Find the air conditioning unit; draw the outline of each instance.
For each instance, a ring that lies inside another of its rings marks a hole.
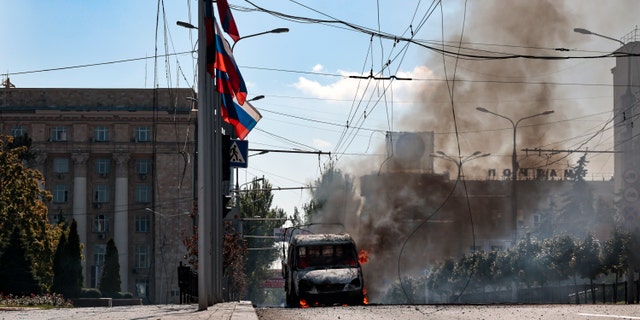
[[[96,203],[93,203],[93,207],[97,209],[100,209],[102,206],[102,204],[98,202],[94,202]]]
[[[398,172],[433,173],[433,159],[431,155],[434,153],[434,132],[430,131],[428,132],[387,132],[386,136],[387,154],[388,162],[387,167],[389,171]]]

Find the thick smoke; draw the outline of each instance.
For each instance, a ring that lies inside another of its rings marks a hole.
[[[552,109],[556,110],[552,117],[547,116],[529,120],[518,128],[517,143],[520,148],[549,147],[553,148],[572,147],[558,144],[558,137],[569,137],[581,131],[569,125],[539,125],[557,119],[563,119],[583,106],[572,100],[561,101],[565,92],[553,81],[565,81],[562,71],[568,65],[565,61],[518,59],[496,60],[455,60],[451,57],[444,58],[432,52],[425,52],[425,64],[437,74],[454,81],[426,84],[417,99],[423,107],[404,116],[396,127],[400,131],[435,131],[435,150],[444,150],[456,158],[459,144],[461,155],[468,155],[476,151],[492,154],[490,167],[511,168],[512,132],[508,121],[493,115],[477,111],[475,107],[484,107],[514,120]],[[410,174],[377,174],[376,170],[362,173],[362,168],[372,168],[369,163],[356,163],[352,171],[364,175],[353,180],[354,187],[339,180],[337,184],[325,184],[324,194],[327,201],[314,222],[325,227],[322,232],[348,232],[355,236],[360,248],[368,250],[369,256],[365,277],[371,301],[383,302],[385,290],[401,276],[419,276],[429,264],[444,258],[431,254],[436,251],[446,256],[459,250],[459,238],[471,234],[470,225],[454,225],[455,234],[444,234],[438,224],[465,220],[454,208],[465,207],[463,197],[450,196],[451,182],[441,178],[420,179]],[[540,48],[570,48],[587,41],[573,32],[574,27],[592,27],[604,33],[621,31],[609,29],[603,21],[616,20],[612,17],[607,18],[602,3],[591,5],[585,1],[495,1],[470,1],[467,10],[464,34],[461,39],[459,29],[463,16],[457,16],[445,38],[450,44],[462,41],[465,53],[494,55],[488,52],[472,51],[467,48],[527,55],[566,55],[564,51],[546,50]],[[540,157],[522,155],[519,160],[520,167],[540,166]],[[458,169],[452,162],[438,161],[435,172],[448,170],[454,179]],[[367,206],[357,194],[357,190],[376,195],[376,207]],[[604,67],[599,78],[582,78],[578,81],[606,83],[612,80]],[[467,175],[485,173],[487,165],[476,167],[471,162],[463,168]],[[616,7],[616,12],[638,12]],[[600,111],[611,110],[611,105],[601,106]],[[450,197],[444,208],[437,207]],[[510,45],[512,47],[494,46],[490,44]],[[594,110],[581,110],[586,115]],[[421,223],[428,218],[431,224]],[[480,167],[485,172],[477,173]]]

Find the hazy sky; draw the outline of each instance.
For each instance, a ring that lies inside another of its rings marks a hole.
[[[376,172],[383,163],[385,131],[435,131],[436,149],[455,157],[479,151],[493,154],[465,166],[466,176],[484,178],[488,168],[509,168],[512,129],[508,121],[475,111],[478,105],[515,119],[544,110],[555,110],[555,114],[523,124],[518,140],[518,148],[538,148],[612,150],[611,112],[613,103],[610,70],[616,64],[614,59],[570,59],[559,61],[515,59],[509,61],[454,59],[424,46],[372,36],[373,31],[400,38],[410,38],[434,48],[457,51],[456,46],[479,49],[473,54],[514,53],[572,57],[598,55],[616,50],[620,45],[610,40],[572,32],[576,26],[618,39],[637,27],[640,0],[617,0],[604,4],[596,0],[516,1],[442,1],[437,4],[427,1],[234,1],[230,1],[241,37],[281,27],[290,28],[290,33],[264,35],[240,40],[233,50],[251,96],[262,95],[267,97],[254,103],[264,117],[247,138],[250,148],[331,152],[331,157],[305,154],[273,153],[249,157],[249,168],[239,170],[240,184],[264,175],[276,188],[303,187],[319,177],[326,162],[332,158],[351,175]],[[197,2],[193,0],[135,0],[89,1],[67,0],[0,0],[0,79],[8,75],[18,88],[120,88],[195,87],[196,57],[188,52],[196,48],[197,33],[177,26],[177,19],[197,24]],[[276,205],[291,213],[294,206],[299,207],[308,200],[307,190],[274,191]],[[589,172],[594,178],[610,178],[613,173],[613,157],[609,154],[591,154]],[[522,155],[523,161],[543,167],[545,161],[560,169],[573,164],[581,154],[566,156]],[[371,71],[376,77],[396,76],[413,80],[352,79],[348,75],[369,75]],[[451,170],[444,161],[436,160],[436,171]],[[341,22],[314,22],[310,19]],[[463,80],[448,83],[444,79]]]

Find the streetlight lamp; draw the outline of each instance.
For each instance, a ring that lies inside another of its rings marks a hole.
[[[489,156],[489,153],[482,154],[480,151],[476,151],[472,154],[467,156],[459,156],[459,159],[456,159],[448,155],[442,151],[436,151],[436,154],[432,154],[432,157],[435,157],[450,161],[456,164],[458,171],[458,177],[464,177],[462,170],[462,165],[467,162],[473,160],[480,158]]]
[[[236,41],[234,43],[231,47],[231,51],[233,52],[235,46],[240,40],[265,34],[274,33],[285,33],[289,32],[289,29],[287,28],[277,28],[272,30],[271,30],[245,36],[241,37]]]
[[[589,35],[593,35],[607,39],[620,43],[623,47],[625,44],[623,41],[611,37],[596,33],[586,29],[582,28],[573,28],[574,32]]]
[[[512,220],[512,246],[515,246],[517,239],[517,185],[516,181],[518,178],[518,166],[516,148],[516,136],[517,128],[521,121],[536,117],[554,113],[553,110],[542,112],[521,118],[515,122],[509,118],[500,114],[494,112],[482,107],[477,107],[476,110],[494,115],[507,120],[512,124],[513,130],[513,143],[511,177],[512,184],[511,189],[511,198]]]

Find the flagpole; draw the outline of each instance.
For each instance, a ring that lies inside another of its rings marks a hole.
[[[215,83],[213,77],[207,73],[207,48],[205,18],[205,10],[212,10],[211,0],[199,0],[198,5],[198,131],[198,166],[197,170],[198,188],[198,309],[202,311],[215,303],[222,301],[222,242],[222,211],[220,199],[221,191],[221,166],[220,149],[221,141],[220,98],[215,89]]]

